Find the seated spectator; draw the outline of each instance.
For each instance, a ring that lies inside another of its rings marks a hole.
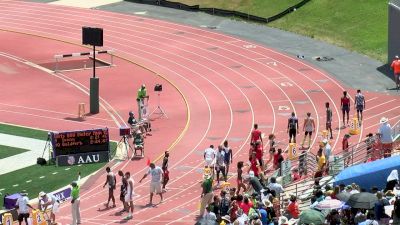
[[[375,217],[374,212],[373,214],[371,210],[367,215],[367,219],[364,221],[357,224],[360,225],[379,225],[378,221],[377,221],[373,218]]]
[[[275,192],[278,197],[280,194],[284,192],[284,190],[281,184],[280,184],[276,182],[276,178],[275,177],[271,177],[270,182],[269,186],[268,184],[268,189],[270,189],[270,190]]]
[[[280,201],[278,196],[277,198],[276,192],[273,190],[271,190],[271,200],[275,214],[276,217],[280,217],[281,216],[280,205]]]
[[[292,181],[297,181],[301,179],[301,176],[300,176],[298,168],[293,168],[292,171]]]
[[[357,208],[357,212],[355,216],[354,217],[354,223],[357,224],[361,223],[365,221],[366,221],[367,218],[366,217],[364,210],[358,209]]]
[[[237,212],[237,218],[235,222],[237,221],[237,224],[240,225],[247,225],[249,221],[249,220],[248,216],[244,213],[242,209],[239,208]]]
[[[220,194],[221,197],[220,202],[220,209],[221,217],[227,215],[228,215],[228,211],[230,207],[231,202],[225,190],[222,190]]]
[[[341,224],[339,212],[335,209],[331,211],[327,217],[327,221],[329,225],[339,225]]]
[[[237,212],[239,208],[239,207],[236,200],[233,200],[231,203],[230,207],[228,211],[228,213],[230,216],[231,221],[235,221],[237,217]]]
[[[266,206],[261,202],[257,202],[257,206],[260,217],[260,219],[262,223],[262,225],[268,225],[269,223],[268,214],[266,208]]]
[[[243,201],[240,205],[239,207],[243,210],[244,213],[248,215],[249,213],[250,208],[254,205],[253,204],[249,199],[248,197],[244,196]]]
[[[384,198],[382,192],[377,192],[376,195],[378,199],[378,200],[374,205],[374,210],[375,218],[378,222],[379,221],[383,220],[388,217],[385,213],[385,206],[389,205],[389,201]]]
[[[218,195],[214,195],[213,200],[213,202],[209,205],[210,209],[215,215],[217,219],[218,223],[221,217],[220,198]]]
[[[206,211],[202,218],[204,222],[204,224],[216,224],[217,218],[214,212],[211,211],[210,205],[207,205],[206,207]]]
[[[294,218],[294,219],[298,219],[300,214],[299,207],[298,205],[296,196],[292,195],[290,197],[290,202],[287,208],[287,210],[288,214],[287,214],[289,219]]]

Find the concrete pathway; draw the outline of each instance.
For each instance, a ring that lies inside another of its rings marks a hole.
[[[0,134],[0,145],[4,145],[6,146],[20,148],[29,150],[29,151],[19,154],[2,159],[0,159],[0,175],[30,166],[36,164],[37,157],[41,157],[46,143],[46,141],[35,139],[17,136],[5,134]],[[44,157],[47,161],[48,157],[48,152],[46,152]]]

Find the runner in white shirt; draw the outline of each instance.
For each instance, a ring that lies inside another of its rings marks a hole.
[[[23,220],[25,220],[26,225],[28,225],[29,211],[28,207],[32,209],[34,209],[29,203],[29,198],[27,197],[27,193],[23,191],[21,194],[21,195],[20,199],[19,197],[16,203],[16,207],[18,210],[18,219],[19,225],[21,225]]]
[[[150,185],[150,200],[149,205],[152,205],[152,201],[154,192],[159,195],[161,199],[160,203],[162,203],[163,199],[162,193],[161,182],[163,179],[163,173],[162,169],[158,166],[154,166],[156,165],[154,163],[150,163],[150,168],[148,171],[142,178],[139,182],[140,184],[144,178],[146,178],[150,173],[152,177]]]
[[[129,212],[128,216],[123,219],[127,220],[132,219],[132,214],[134,209],[133,200],[134,193],[133,188],[134,182],[132,178],[130,176],[130,172],[126,172],[125,175],[125,177],[127,181],[127,190],[125,196],[125,202],[127,205],[127,209]]]
[[[204,153],[205,167],[213,167],[215,162],[216,154],[215,149],[214,151],[214,146],[212,145],[211,144],[209,148],[205,149]]]

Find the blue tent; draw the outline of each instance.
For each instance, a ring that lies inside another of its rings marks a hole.
[[[387,182],[387,178],[392,170],[396,169],[400,172],[400,155],[392,157],[374,161],[372,162],[359,164],[345,169],[341,172],[335,177],[334,185],[344,184],[349,185],[352,183],[356,183],[361,187],[367,189],[368,192],[374,185],[380,189],[384,189]]]

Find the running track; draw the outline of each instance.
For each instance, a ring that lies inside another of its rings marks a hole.
[[[139,224],[194,224],[200,193],[199,182],[201,178],[202,152],[210,143],[216,145],[228,139],[237,159],[243,160],[247,157],[249,136],[253,123],[257,122],[265,135],[274,132],[282,143],[287,143],[286,120],[292,110],[302,119],[307,112],[311,112],[317,123],[317,133],[324,129],[325,114],[324,103],[330,101],[334,114],[333,128],[339,127],[340,115],[338,103],[343,90],[348,90],[352,97],[355,91],[343,86],[324,72],[301,61],[260,45],[206,30],[145,18],[100,11],[73,8],[18,1],[2,1],[0,5],[0,29],[4,31],[12,31],[31,35],[25,37],[27,41],[44,37],[76,44],[81,42],[81,26],[96,26],[103,27],[105,32],[105,48],[114,48],[119,56],[132,61],[157,73],[173,83],[182,94],[184,101],[179,101],[181,105],[187,108],[187,116],[178,113],[167,120],[182,124],[187,122],[188,126],[179,125],[170,129],[176,133],[171,134],[167,127],[160,128],[158,135],[169,134],[162,146],[170,144],[172,136],[179,139],[171,146],[170,170],[172,179],[164,202],[153,208],[144,207],[148,200],[148,179],[141,184],[136,184],[135,191],[138,195],[135,201],[134,219],[128,223]],[[351,138],[352,143],[359,142],[366,133],[376,131],[380,117],[385,116],[396,122],[399,118],[399,98],[373,93],[364,93],[368,101],[361,135]],[[115,216],[117,210],[97,211],[104,201],[106,192],[100,187],[104,179],[99,179],[87,190],[83,191],[81,205],[84,224],[112,224],[121,222],[121,216]],[[128,112],[121,102],[113,104],[116,94],[110,94],[126,84],[108,85],[108,91],[104,97],[114,111],[113,115],[99,115],[108,121],[115,117],[115,129],[124,122],[122,113]],[[145,171],[144,163],[129,162],[120,164],[114,169],[130,170],[137,182]],[[337,129],[334,134],[333,145],[339,148],[341,139],[346,130]],[[70,223],[68,204],[62,208],[60,223]],[[22,58],[34,59],[34,55],[22,50],[8,50]],[[150,149],[149,154],[155,157],[163,152],[166,147]],[[64,127],[72,129],[82,127],[73,122],[68,122]],[[58,53],[63,47],[56,49],[47,46],[43,51]],[[69,78],[75,80],[83,79],[76,74],[63,74]],[[168,104],[166,111],[184,110]],[[19,117],[10,109],[6,117]],[[45,119],[35,127],[47,127]],[[151,137],[149,144],[154,145],[159,139]],[[1,42],[2,48],[13,44]],[[319,141],[319,137],[315,134],[312,142]],[[87,84],[81,82],[82,86],[87,88]],[[180,137],[177,131],[183,131]],[[173,123],[163,122],[168,125]]]

